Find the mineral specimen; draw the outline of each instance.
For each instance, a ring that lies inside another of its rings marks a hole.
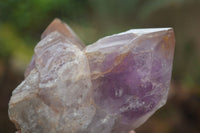
[[[59,20],[55,19],[48,27],[42,35],[42,39],[35,48],[35,53],[25,73],[25,79],[13,92],[9,105],[9,116],[19,130],[23,133],[102,133],[128,133],[131,129],[135,129],[142,124],[157,110],[164,105],[167,99],[171,76],[173,57],[175,42],[173,28],[135,29],[103,38],[93,44],[86,47],[78,38],[70,28]]]

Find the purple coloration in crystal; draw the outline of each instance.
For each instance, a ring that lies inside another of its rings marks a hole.
[[[131,123],[134,128],[138,127],[141,124],[152,114],[166,102],[166,95],[168,92],[171,75],[172,65],[174,46],[174,42],[169,42],[170,39],[174,41],[173,30],[169,28],[167,29],[159,29],[135,30],[131,30],[126,32],[111,36],[107,37],[98,41],[92,45],[87,47],[85,50],[88,56],[92,77],[94,87],[93,96],[96,104],[103,110],[109,114],[117,116],[121,120],[117,123],[128,125]],[[122,35],[126,35],[127,33],[129,37],[123,40],[123,45],[116,45],[120,43],[115,38]],[[112,40],[113,37],[113,42],[109,42],[109,46],[105,40]],[[95,63],[97,66],[93,67]],[[130,35],[131,32],[133,36]]]
[[[41,132],[60,133],[64,132],[71,133],[127,133],[131,130],[136,128],[142,124],[157,110],[165,104],[167,97],[170,84],[173,58],[174,48],[174,34],[172,28],[142,29],[131,30],[103,38],[93,44],[88,46],[83,49],[84,45],[67,25],[63,23],[59,20],[55,19],[42,34],[42,39],[35,48],[35,52],[31,61],[25,73],[25,79],[13,92],[9,105],[9,118],[16,124],[18,129],[23,133],[30,132]]]
[[[96,102],[96,104],[100,106],[106,110],[106,112],[111,113],[115,113],[124,115],[125,119],[137,120],[142,115],[147,112],[151,110],[149,107],[153,108],[157,104],[158,100],[155,100],[156,96],[151,96],[150,92],[151,92],[153,88],[155,89],[150,79],[150,74],[146,73],[142,73],[146,71],[146,72],[150,71],[150,68],[146,67],[147,68],[141,67],[148,63],[148,58],[141,62],[133,57],[136,57],[140,55],[128,53],[127,55],[120,64],[116,66],[113,70],[103,76],[102,78],[96,79],[99,84],[98,88],[94,88],[94,99]],[[159,100],[160,96],[158,96]],[[148,53],[143,53],[146,54]],[[147,79],[146,81],[144,80]],[[128,115],[131,114],[133,115]]]

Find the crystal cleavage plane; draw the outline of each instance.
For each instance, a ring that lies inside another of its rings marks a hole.
[[[90,45],[85,46],[67,24],[63,23],[59,19],[55,19],[47,28],[41,36],[41,40],[35,47],[33,57],[25,73],[25,79],[13,92],[9,104],[9,117],[16,127],[22,133],[128,133],[131,129],[135,129],[145,122],[152,114],[166,103],[170,84],[175,43],[174,33],[172,28],[135,29],[105,37]]]

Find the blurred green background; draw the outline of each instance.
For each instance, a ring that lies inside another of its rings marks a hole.
[[[122,32],[129,29],[138,28],[174,27],[176,40],[176,46],[174,62],[171,88],[167,104],[153,115],[147,122],[136,130],[137,133],[200,133],[200,0],[55,0],[0,0],[0,133],[11,133],[15,131],[14,125],[9,121],[7,113],[9,100],[13,89],[24,79],[23,74],[32,56],[34,47],[40,39],[40,35],[51,21],[56,17],[61,19],[70,25],[71,27],[86,44],[90,44],[92,43],[101,37],[115,33]]]

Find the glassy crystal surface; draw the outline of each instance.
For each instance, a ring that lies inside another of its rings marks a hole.
[[[25,79],[13,92],[9,105],[9,117],[15,124],[18,130],[24,133],[32,132],[37,133],[56,132],[60,133],[64,132],[71,133],[128,133],[131,129],[135,129],[146,121],[152,114],[166,103],[170,83],[175,42],[173,28],[136,29],[105,37],[86,47],[68,26],[56,18],[42,34],[42,40],[36,45],[34,55],[25,73]]]
[[[132,128],[136,128],[149,118],[156,110],[165,104],[170,84],[174,47],[174,36],[172,28],[163,28],[159,29],[144,29],[130,30],[126,32],[106,37],[99,40],[93,44],[84,49],[89,61],[93,86],[93,98],[95,102],[106,115],[103,119],[109,118],[115,121],[109,130],[109,132],[127,132]],[[97,122],[95,126],[99,126],[102,130],[102,126]]]

